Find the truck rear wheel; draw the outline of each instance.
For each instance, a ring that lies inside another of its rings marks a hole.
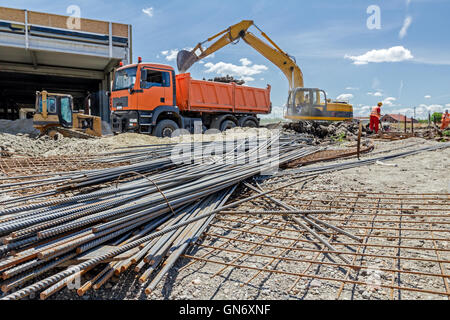
[[[244,122],[243,127],[252,128],[256,128],[258,127],[257,123],[253,120],[246,120],[248,121]]]
[[[257,118],[252,116],[246,116],[248,117],[243,117],[239,119],[239,126],[245,128],[258,128],[259,126],[259,122]]]
[[[153,135],[157,137],[164,138],[168,137],[170,138],[175,131],[179,129],[179,127],[177,123],[171,120],[163,120],[158,123],[153,132]]]
[[[237,126],[236,123],[230,120],[226,120],[222,122],[220,129],[220,131],[224,132],[225,131],[229,129],[235,128]]]

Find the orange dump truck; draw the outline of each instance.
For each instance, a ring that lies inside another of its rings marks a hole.
[[[259,120],[257,115],[271,113],[270,86],[265,89],[255,88],[231,84],[196,80],[192,79],[189,73],[176,75],[174,69],[168,65],[140,63],[119,68],[115,72],[111,97],[111,125],[114,133],[131,132],[150,134],[160,137],[169,137],[177,129],[185,129],[192,133],[199,124],[203,131],[207,129],[216,129],[223,131],[237,126],[246,127],[259,127]]]

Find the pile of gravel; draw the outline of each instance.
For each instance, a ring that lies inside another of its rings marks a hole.
[[[9,120],[0,120],[0,133],[5,133],[14,135],[19,134],[27,134],[36,136],[40,134],[39,130],[35,129],[33,125],[33,119],[21,119],[13,121]]]

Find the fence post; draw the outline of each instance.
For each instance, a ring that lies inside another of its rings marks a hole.
[[[407,124],[406,115],[404,115],[404,132],[407,133]]]

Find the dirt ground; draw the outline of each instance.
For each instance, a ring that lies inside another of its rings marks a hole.
[[[87,139],[89,140],[62,137],[56,141],[47,136],[40,137],[26,133],[2,133],[0,130],[0,151],[6,151],[18,156],[39,157],[47,157],[77,155],[98,155],[114,151],[115,149],[136,146],[143,146],[192,142],[190,141],[205,142],[220,140],[229,140],[240,139],[256,132],[259,134],[268,134],[269,130],[263,128],[257,129],[251,129],[235,128],[222,133],[213,131],[209,134],[203,135],[198,134],[194,135],[183,135],[176,137],[163,139],[152,136],[134,133],[129,133],[112,136],[106,136],[99,139]]]
[[[442,278],[432,276],[440,272],[449,273],[450,265],[420,260],[434,257],[433,242],[419,239],[431,237],[429,230],[395,232],[397,226],[404,226],[413,223],[428,227],[427,218],[411,216],[399,221],[397,217],[387,217],[383,226],[391,226],[393,230],[380,231],[360,222],[351,232],[363,237],[365,230],[369,230],[371,246],[365,247],[364,252],[374,255],[359,263],[370,268],[355,274],[347,268],[331,266],[325,263],[335,263],[340,261],[323,254],[316,254],[317,245],[312,243],[309,235],[298,231],[294,223],[279,217],[235,217],[220,215],[206,232],[206,236],[199,245],[190,249],[188,255],[244,265],[249,268],[236,268],[184,258],[180,260],[150,296],[145,295],[144,291],[149,282],[143,286],[137,281],[140,275],[131,270],[122,275],[120,280],[115,278],[98,291],[91,291],[81,298],[74,293],[64,290],[51,299],[152,299],[250,299],[289,299],[294,300],[337,299],[448,299],[444,296],[430,293],[380,288],[367,291],[367,286],[329,281],[319,278],[348,279],[368,283],[380,281],[394,285],[405,286],[422,290],[446,292]],[[305,190],[324,190],[337,191],[338,195],[314,194],[308,198],[323,204],[338,203],[350,211],[353,204],[348,195],[355,191],[366,196],[378,195],[382,201],[386,193],[424,194],[429,193],[450,193],[450,179],[447,171],[450,166],[450,149],[428,152],[375,165],[367,166],[321,175],[306,183],[299,183],[281,192],[275,193],[273,197],[300,208],[311,208],[313,202],[302,202]],[[385,152],[394,149],[409,150],[437,143],[415,138],[393,142],[375,142],[376,150],[362,158],[393,154],[400,151]],[[430,216],[431,222],[441,237],[448,239],[450,218],[435,220]],[[267,201],[260,199],[238,209],[256,208],[260,210],[267,210],[271,208]],[[273,260],[257,256],[232,253],[233,249],[237,252],[255,252],[260,255],[278,256],[297,261]],[[434,245],[443,250],[440,259],[449,261],[450,257],[448,241],[442,241]],[[277,273],[257,272],[257,268],[266,268],[294,274],[304,272],[313,276],[301,277]],[[407,274],[391,272],[370,273],[371,267],[406,270]],[[262,188],[274,188],[280,185],[269,180],[262,184]],[[380,206],[381,213],[392,212],[387,210],[394,205],[388,202]],[[227,237],[236,237],[240,242],[226,242]],[[361,214],[371,214],[369,208],[361,210]],[[212,248],[229,248],[229,253]],[[421,272],[433,273],[428,276],[419,276]],[[326,218],[341,218],[337,213]],[[324,261],[322,265],[307,261]],[[430,202],[431,208],[441,203]],[[401,260],[401,255],[414,260]],[[385,257],[399,256],[398,260]],[[280,246],[291,247],[283,251]],[[241,232],[250,229],[253,233]],[[339,237],[337,241],[348,241]]]

